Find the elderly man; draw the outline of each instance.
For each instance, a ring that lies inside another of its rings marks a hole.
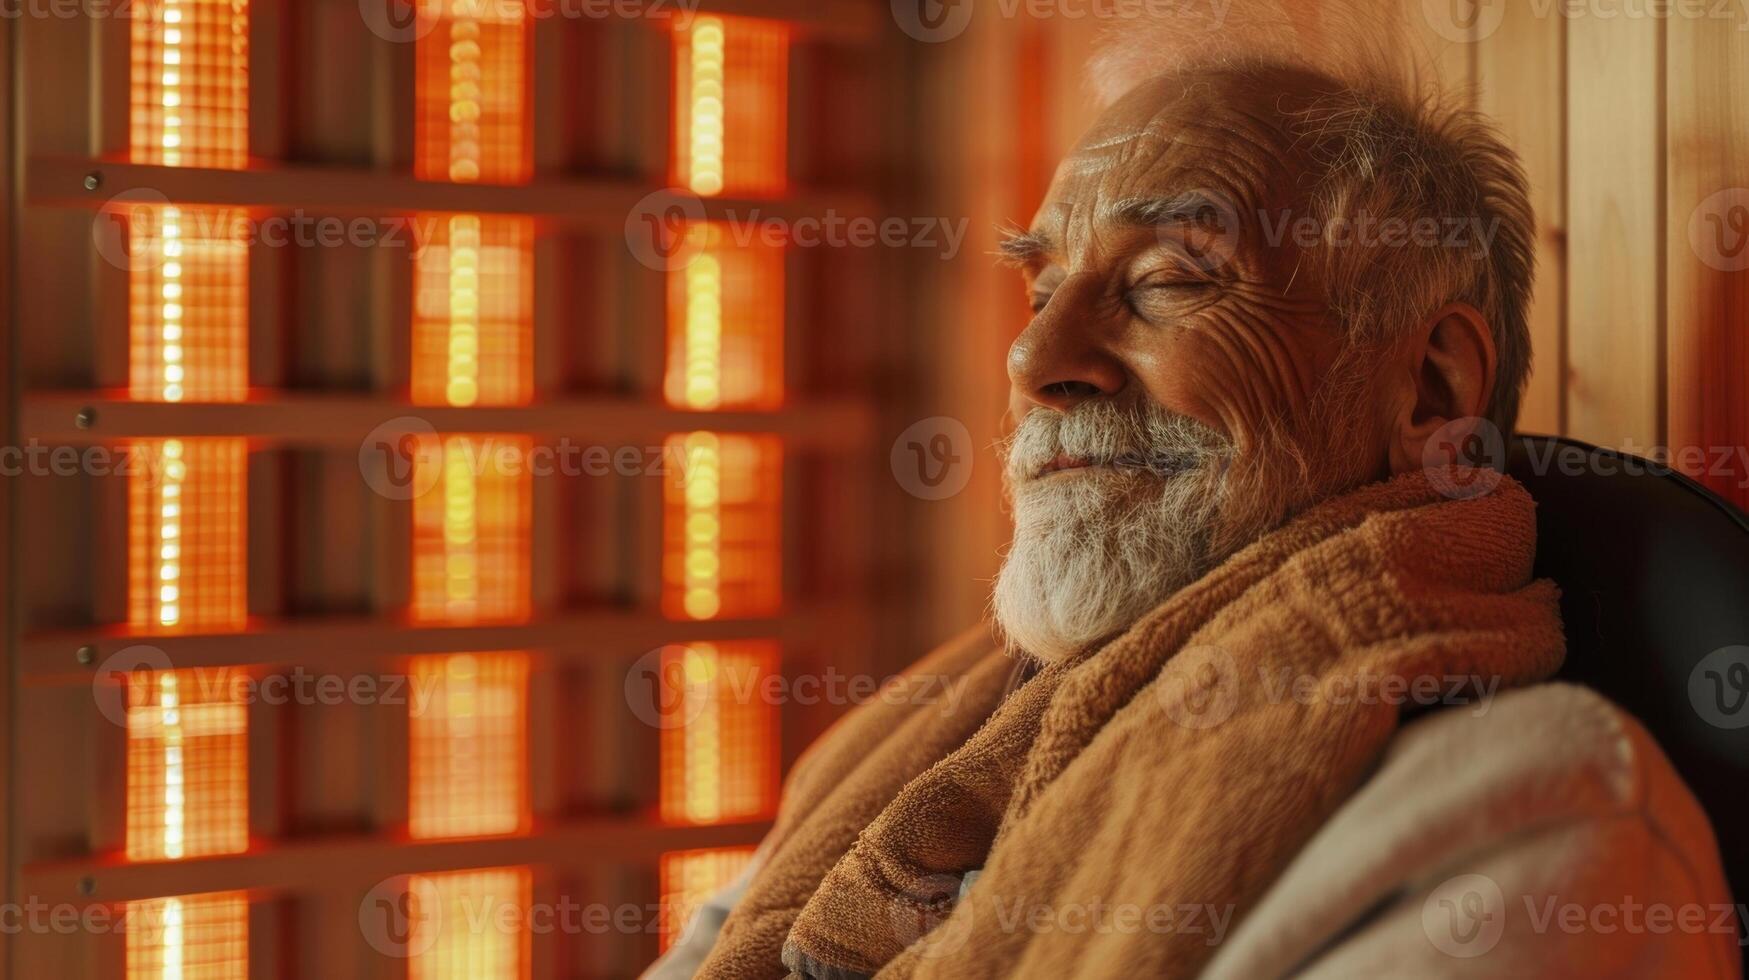
[[[1486,425],[1510,432],[1529,361],[1532,218],[1515,155],[1472,114],[1437,110],[1395,89],[1276,62],[1229,60],[1136,79],[1115,68],[1121,90],[1063,164],[1031,227],[1001,249],[1023,273],[1035,315],[1008,352],[1013,432],[1004,449],[1016,533],[993,593],[997,636],[979,630],[921,661],[900,685],[956,684],[949,706],[889,697],[855,711],[809,751],[790,780],[777,824],[744,880],[714,905],[651,975],[726,978],[984,977],[1739,976],[1735,936],[1713,913],[1730,906],[1708,821],[1641,727],[1593,693],[1547,681],[1565,651],[1553,584],[1532,579],[1534,504],[1514,481],[1457,464],[1450,447]],[[1704,927],[1654,927],[1652,908],[1706,910]]]

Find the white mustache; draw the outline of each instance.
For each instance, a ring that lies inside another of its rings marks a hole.
[[[1107,400],[1091,399],[1062,412],[1038,407],[1027,414],[1002,446],[1006,477],[1013,484],[1036,478],[1061,455],[1096,465],[1150,472],[1163,478],[1206,468],[1224,468],[1237,453],[1231,439],[1193,418],[1170,412],[1153,402],[1139,402],[1123,406]]]

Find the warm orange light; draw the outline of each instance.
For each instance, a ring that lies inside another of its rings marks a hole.
[[[730,883],[745,869],[753,854],[753,848],[726,848],[670,852],[662,855],[660,861],[660,948],[665,951],[673,944],[700,905]]]
[[[408,948],[414,952],[408,963],[408,980],[526,980],[530,973],[528,917],[532,899],[532,873],[525,867],[415,875],[411,879],[411,920],[414,925]],[[436,910],[424,907],[435,902]]]
[[[668,308],[668,349],[664,392],[669,405],[692,409],[775,409],[783,402],[784,251],[779,247],[754,243],[734,244],[727,228],[718,222],[689,225],[686,234],[694,258],[684,267],[669,273]]]
[[[417,464],[443,467],[431,490],[414,500],[412,616],[416,622],[455,624],[524,620],[530,613],[529,583],[531,482],[528,464],[532,441],[526,436],[493,434],[444,436],[442,459]]]
[[[417,658],[409,676],[414,699],[410,717],[410,835],[422,839],[526,832],[530,823],[528,780],[527,712],[528,656],[521,652],[481,654],[465,653]]]
[[[426,215],[434,232],[415,262],[415,305],[412,338],[411,399],[418,405],[508,405],[528,403],[532,398],[533,270],[533,222],[524,216]]]
[[[526,53],[529,20],[521,0],[419,0],[419,14],[426,29],[416,44],[416,131],[415,174],[422,179],[461,182],[522,183],[530,177],[531,155],[527,118],[528,82]]]
[[[236,630],[246,623],[245,481],[246,477],[246,443],[242,438],[206,437],[141,441],[135,444],[135,470],[129,481],[129,626],[139,632],[166,632],[191,629]]]
[[[131,74],[130,159],[136,163],[236,169],[246,166],[248,141],[248,0],[143,0],[131,14]]]
[[[781,22],[702,14],[674,29],[675,102],[674,107],[674,183],[701,195],[775,196],[783,193],[786,183],[787,74],[789,27]]]
[[[228,892],[133,901],[126,903],[126,980],[248,980],[248,902],[244,892]]]
[[[247,382],[248,251],[243,212],[234,209],[161,207],[136,207],[128,214],[130,305],[129,395],[136,400],[176,402],[237,402],[245,398]]]
[[[667,723],[661,733],[660,811],[664,820],[673,823],[708,823],[768,816],[775,807],[778,783],[778,708],[765,684],[778,670],[778,648],[774,642],[694,643],[665,649],[662,682],[678,687],[661,698]]]
[[[781,515],[782,443],[774,436],[696,432],[668,437],[667,458],[675,460],[664,488],[663,610],[670,617],[693,619],[771,615],[781,607]]]
[[[173,860],[246,851],[248,845],[247,790],[247,718],[238,675],[227,669],[135,672],[128,678],[127,724],[126,855],[132,861]]]

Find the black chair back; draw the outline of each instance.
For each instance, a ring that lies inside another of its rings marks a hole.
[[[1538,503],[1538,573],[1560,585],[1568,651],[1561,677],[1596,689],[1639,719],[1648,728],[1709,814],[1736,900],[1749,900],[1749,516],[1692,480],[1650,461],[1562,438],[1526,436],[1513,440],[1507,470],[1527,488]]]

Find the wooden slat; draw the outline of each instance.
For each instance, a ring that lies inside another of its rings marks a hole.
[[[792,406],[778,413],[678,411],[657,403],[612,398],[567,400],[528,406],[486,407],[417,406],[376,397],[285,395],[258,390],[247,402],[231,404],[148,403],[131,401],[118,392],[36,392],[23,399],[20,422],[24,438],[57,445],[101,444],[135,438],[175,436],[246,436],[261,444],[280,443],[357,450],[365,436],[378,426],[395,419],[420,418],[441,432],[512,432],[570,440],[563,448],[574,466],[582,466],[582,446],[635,447],[649,460],[659,456],[664,437],[670,433],[697,430],[780,434],[796,445],[820,450],[859,451],[871,434],[870,408],[866,403],[849,399]],[[93,413],[90,427],[81,427],[75,420],[87,408]]]
[[[1643,452],[1661,443],[1663,431],[1663,335],[1662,270],[1664,258],[1662,30],[1660,18],[1565,18],[1568,34],[1568,350],[1567,434],[1597,444]]]
[[[629,215],[639,208],[658,215],[698,200],[688,195],[670,195],[646,201],[646,196],[662,189],[654,183],[622,179],[540,179],[524,185],[457,184],[417,180],[406,173],[333,167],[261,165],[245,171],[158,166],[76,157],[35,157],[25,165],[25,199],[30,206],[98,209],[116,195],[127,194],[125,201],[150,203],[157,196],[184,204],[220,205],[247,208],[252,213],[299,209],[325,215],[378,217],[452,211],[539,216],[549,224],[580,226],[623,235]],[[860,192],[798,189],[781,200],[750,200],[716,197],[701,202],[705,217],[748,222],[809,217],[838,220],[878,216],[873,200]],[[100,180],[96,190],[85,187],[88,176]]]
[[[771,826],[766,820],[690,827],[662,824],[650,816],[584,818],[537,827],[528,836],[434,841],[415,841],[372,835],[317,837],[264,846],[245,854],[178,861],[129,864],[114,857],[38,862],[23,867],[21,877],[25,892],[46,903],[84,905],[221,890],[248,890],[264,898],[276,893],[311,893],[343,890],[357,896],[390,876],[460,869],[528,865],[575,868],[646,862],[669,850],[755,845]],[[88,878],[93,888],[87,897],[80,884]]]
[[[1529,179],[1531,200],[1537,219],[1537,280],[1528,316],[1534,360],[1518,421],[1520,430],[1553,434],[1563,432],[1563,394],[1566,365],[1565,339],[1566,227],[1565,198],[1566,137],[1566,30],[1562,17],[1538,16],[1532,4],[1504,4],[1504,20],[1478,42],[1477,75],[1478,109],[1498,124],[1508,144],[1518,152]]]
[[[157,647],[179,668],[245,665],[286,668],[299,666],[345,677],[385,671],[385,659],[414,655],[505,649],[543,649],[559,660],[635,655],[663,644],[744,639],[815,640],[845,622],[861,622],[859,603],[801,605],[778,618],[675,622],[653,614],[610,610],[564,614],[514,626],[412,627],[401,621],[355,617],[314,617],[260,622],[243,632],[152,636],[135,634],[118,627],[26,633],[19,645],[20,681],[29,686],[91,683],[91,671],[113,653],[138,643]],[[74,655],[85,644],[96,648],[92,666],[78,664]]]
[[[1666,230],[1668,286],[1669,445],[1679,453],[1675,462],[1712,488],[1749,509],[1749,462],[1740,455],[1749,444],[1749,33],[1738,18],[1678,18],[1668,27],[1668,212]],[[1698,467],[1679,454],[1687,446],[1703,451],[1705,464]]]

